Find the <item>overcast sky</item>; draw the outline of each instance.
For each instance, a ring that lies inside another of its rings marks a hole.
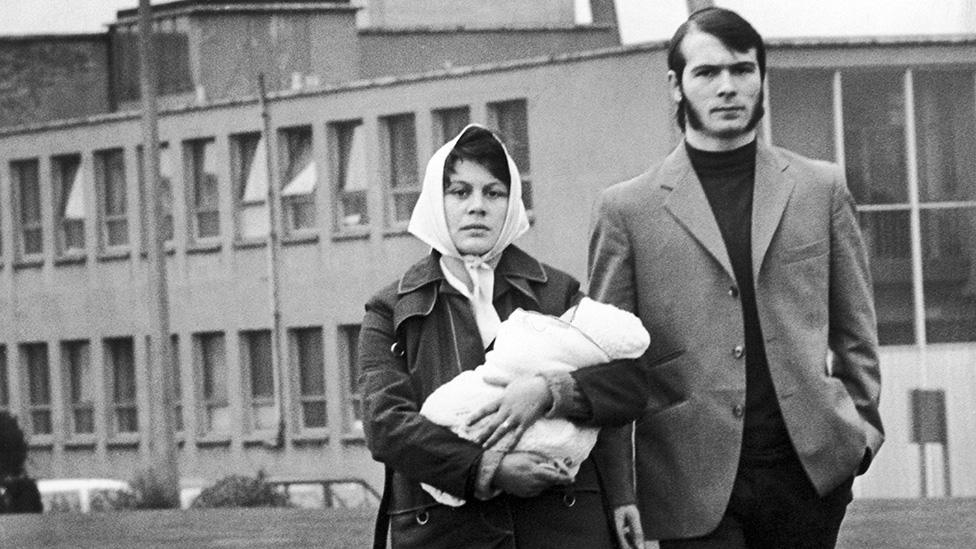
[[[718,5],[736,10],[752,22],[765,37],[804,36],[936,34],[959,33],[976,33],[976,0],[780,0],[716,0]],[[117,10],[137,7],[139,0],[0,0],[0,35],[84,32],[101,32],[114,18]],[[686,0],[616,0],[622,37],[625,43],[666,39],[686,16]],[[173,0],[153,0],[154,5]]]

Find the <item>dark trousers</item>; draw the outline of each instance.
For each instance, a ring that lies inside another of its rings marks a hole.
[[[787,454],[764,458],[744,459],[739,468],[728,507],[717,528],[703,537],[680,540],[661,540],[661,549],[828,549],[835,547],[839,529],[852,495],[853,476],[824,497],[819,496],[803,469],[794,451]]]

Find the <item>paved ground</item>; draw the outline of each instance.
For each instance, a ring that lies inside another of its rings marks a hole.
[[[299,548],[357,549],[368,547],[372,529],[373,510],[235,509],[229,510],[146,511],[87,514],[56,514],[33,516],[0,516],[0,547],[7,549],[60,548],[103,548],[107,549],[152,548]],[[943,499],[939,500],[870,500],[853,502],[842,532],[838,549],[967,549],[976,547],[976,499]]]

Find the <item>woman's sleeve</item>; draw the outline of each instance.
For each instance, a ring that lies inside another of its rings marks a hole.
[[[470,499],[474,494],[476,474],[483,449],[476,443],[462,439],[446,428],[433,423],[419,414],[421,402],[411,382],[406,359],[394,346],[395,341],[391,307],[382,300],[374,298],[367,304],[360,337],[359,352],[361,371],[360,383],[364,399],[364,428],[367,445],[374,458],[414,481],[423,482],[461,498]]]

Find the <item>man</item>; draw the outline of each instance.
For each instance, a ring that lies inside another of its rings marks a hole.
[[[695,13],[676,31],[668,53],[670,90],[685,139],[662,163],[632,180],[612,186],[603,193],[590,246],[590,295],[638,314],[651,334],[651,349],[634,364],[616,363],[509,385],[499,411],[488,421],[493,438],[513,429],[517,434],[542,411],[606,426],[637,416],[634,429],[604,429],[597,459],[616,458],[618,467],[607,481],[622,542],[636,546],[639,535],[638,506],[644,534],[667,548],[833,547],[851,494],[852,477],[864,472],[884,439],[878,408],[880,382],[875,317],[866,255],[842,169],[758,142],[756,127],[762,116],[765,52],[761,37],[747,21],[728,9],[708,8]]]

